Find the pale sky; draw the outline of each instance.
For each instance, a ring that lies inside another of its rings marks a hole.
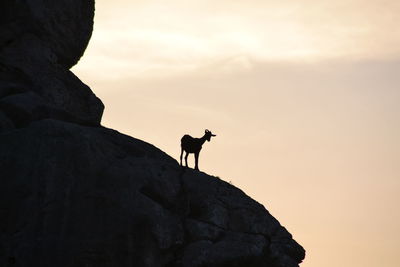
[[[400,113],[400,30],[398,26],[399,1],[344,0],[334,1],[308,0],[284,1],[208,1],[159,1],[97,0],[94,33],[84,57],[72,70],[102,99],[106,106],[102,124],[153,144],[178,160],[180,150],[179,139],[186,133],[200,137],[207,127],[218,135],[204,146],[200,156],[200,169],[234,184],[265,206],[293,235],[296,240],[306,248],[307,256],[301,267],[398,267],[400,251]],[[194,161],[191,155],[188,162],[193,167]]]

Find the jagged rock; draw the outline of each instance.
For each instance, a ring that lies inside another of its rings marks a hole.
[[[304,250],[264,207],[244,194],[241,190],[219,179],[191,169],[182,169],[175,160],[150,144],[102,127],[87,127],[55,120],[39,120],[25,127],[7,131],[0,134],[0,168],[1,172],[0,203],[0,266],[7,266],[10,259],[20,266],[38,267],[119,266],[174,266],[178,267],[211,266],[244,266],[295,267],[304,257]]]

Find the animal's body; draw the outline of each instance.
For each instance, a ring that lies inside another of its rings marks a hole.
[[[193,153],[195,157],[195,170],[199,170],[198,166],[198,162],[199,154],[205,141],[210,141],[211,137],[215,136],[217,135],[212,134],[212,132],[208,130],[205,130],[205,133],[203,137],[199,138],[194,138],[189,135],[184,135],[181,139],[181,147],[180,164],[182,167],[182,160],[183,152],[186,151],[185,160],[186,167],[188,167],[187,159],[189,154],[189,153]]]

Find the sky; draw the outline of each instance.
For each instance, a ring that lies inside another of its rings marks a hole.
[[[179,161],[180,139],[185,133],[199,138],[207,128],[218,135],[203,146],[198,167],[203,171],[232,183],[266,207],[308,252],[301,267],[398,267],[400,251],[400,95],[400,28],[398,24],[400,2],[396,0],[339,0],[335,1],[299,0],[204,1],[183,0],[157,1],[97,0],[94,33],[84,56],[72,71],[85,82],[106,105],[102,125],[154,144]],[[195,160],[190,156],[188,165],[193,166]]]

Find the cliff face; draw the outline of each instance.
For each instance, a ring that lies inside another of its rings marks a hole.
[[[0,8],[0,103],[2,123],[0,125],[3,129],[23,126],[32,121],[47,118],[51,118],[83,124],[99,125],[104,107],[101,102],[86,85],[81,82],[69,69],[77,62],[83,53],[89,41],[93,27],[94,1],[86,0],[57,0],[53,1],[37,0],[18,1],[14,0],[1,0]]]
[[[0,216],[0,266],[39,267],[62,267],[187,266],[242,266],[295,267],[304,257],[304,250],[264,207],[244,194],[241,190],[217,178],[189,169],[182,169],[176,161],[152,145],[100,126],[100,122],[103,106],[90,89],[68,70],[82,56],[92,31],[94,2],[85,0],[39,0],[17,1],[5,0],[0,3]]]

